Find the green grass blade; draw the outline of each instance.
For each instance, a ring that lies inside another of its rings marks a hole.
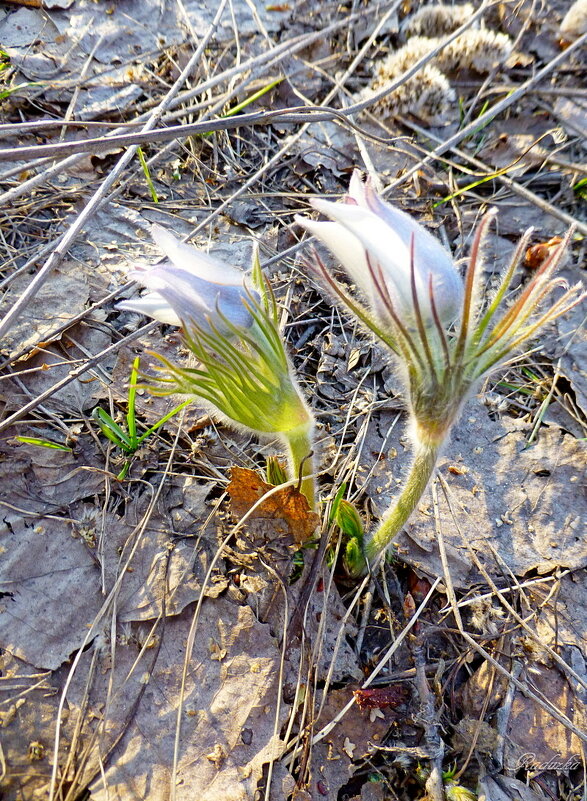
[[[140,358],[136,357],[133,362],[130,378],[130,383],[128,397],[127,423],[130,441],[135,447],[137,444],[136,411],[136,394],[137,388],[136,384],[138,377]]]
[[[62,445],[51,441],[38,438],[22,436],[16,436],[14,439],[25,444],[30,444],[35,446],[64,451],[72,452],[72,448],[68,446]]]
[[[100,407],[96,407],[92,413],[92,417],[98,424],[103,434],[112,442],[123,450],[131,452],[135,449],[132,443],[126,434],[107,412]]]
[[[168,413],[155,424],[141,435],[137,438],[137,446],[141,444],[147,437],[159,428],[175,415],[191,403],[191,400],[186,400]]]
[[[144,155],[142,148],[139,146],[137,146],[137,153],[151,196],[154,203],[159,203],[159,199],[150,174],[149,168]]]

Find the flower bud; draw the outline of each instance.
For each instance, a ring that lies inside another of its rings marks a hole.
[[[178,394],[196,396],[210,404],[226,421],[264,436],[277,436],[288,446],[289,479],[300,479],[302,490],[313,507],[315,500],[312,453],[314,418],[303,397],[287,355],[277,324],[277,306],[255,255],[252,274],[253,289],[246,285],[244,274],[183,243],[158,225],[152,229],[154,239],[169,260],[152,268],[138,267],[130,274],[151,291],[146,297],[121,303],[118,307],[148,314],[162,321],[182,326],[185,342],[196,361],[196,366],[177,364],[156,352],[158,376],[148,385],[152,393],[161,395]],[[272,471],[277,477],[277,465]]]
[[[362,183],[359,173],[355,171],[345,203],[335,203],[323,200],[312,200],[312,206],[328,217],[334,222],[317,222],[298,217],[297,221],[326,245],[342,264],[350,277],[367,298],[381,323],[392,323],[395,314],[406,327],[413,328],[418,317],[426,327],[434,325],[434,310],[442,323],[450,323],[456,318],[461,308],[463,296],[463,283],[450,255],[440,243],[424,228],[402,211],[383,201],[375,191],[370,180]]]
[[[159,225],[153,225],[151,231],[154,240],[167,257],[167,261],[151,266],[138,265],[128,275],[152,291],[140,298],[124,301],[118,304],[118,308],[139,312],[165,323],[184,327],[195,326],[203,330],[210,331],[210,323],[226,334],[226,328],[222,316],[236,325],[246,327],[252,325],[252,319],[246,300],[252,296],[258,300],[258,295],[246,287],[244,274],[240,271],[179,240]]]

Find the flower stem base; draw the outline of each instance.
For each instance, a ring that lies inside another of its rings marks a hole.
[[[315,480],[312,475],[314,471],[313,452],[313,425],[307,425],[282,434],[288,446],[288,459],[290,471],[290,479],[301,478],[301,491],[306,496],[311,510],[316,511],[316,491]]]
[[[439,444],[433,444],[418,442],[413,463],[401,493],[396,499],[390,512],[372,536],[366,539],[364,547],[364,564],[355,566],[354,572],[359,573],[363,571],[369,563],[373,565],[392,543],[412,514],[421,498],[434,472],[439,452]]]

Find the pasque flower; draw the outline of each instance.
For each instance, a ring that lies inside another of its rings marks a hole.
[[[140,312],[166,323],[181,326],[186,344],[196,359],[195,365],[186,366],[175,363],[158,354],[154,354],[160,363],[159,375],[148,387],[153,393],[194,395],[208,402],[229,422],[262,435],[280,437],[288,447],[291,478],[301,477],[303,490],[310,502],[314,504],[314,489],[311,453],[314,421],[297,383],[277,326],[277,308],[271,291],[263,276],[256,254],[251,277],[180,241],[160,226],[152,226],[153,238],[168,260],[152,267],[135,266],[129,275],[151,291],[145,296],[119,303],[119,308]]]
[[[358,572],[382,554],[410,517],[432,476],[441,449],[465,401],[483,377],[505,361],[514,358],[521,346],[545,325],[566,312],[584,297],[581,284],[564,291],[540,314],[538,308],[563,282],[554,276],[572,232],[567,234],[512,302],[508,296],[513,277],[531,238],[531,229],[522,237],[492,299],[482,303],[482,275],[479,269],[483,239],[495,211],[485,215],[475,233],[464,281],[460,277],[450,255],[422,226],[378,197],[369,180],[364,185],[356,171],[344,204],[314,199],[311,204],[334,222],[318,222],[298,217],[302,226],[317,236],[339,259],[367,303],[359,301],[333,277],[316,254],[313,268],[349,309],[392,350],[404,382],[414,451],[413,462],[402,490],[379,528],[364,540],[363,557],[355,559],[353,571]]]
[[[138,298],[121,302],[117,307],[142,313],[164,323],[179,326],[186,324],[195,325],[204,330],[210,330],[210,321],[223,328],[222,316],[227,317],[234,325],[251,326],[252,318],[246,304],[248,297],[258,300],[258,293],[246,289],[245,276],[242,272],[179,240],[160,225],[154,224],[150,227],[152,238],[167,258],[164,263],[151,266],[137,264],[128,276],[152,291]]]
[[[297,216],[297,221],[325,244],[343,265],[349,276],[367,299],[382,326],[393,327],[393,318],[396,314],[409,325],[415,324],[419,304],[423,319],[432,321],[432,301],[442,322],[449,323],[456,317],[462,303],[463,283],[450,255],[434,237],[407,214],[382,200],[375,191],[370,180],[363,184],[358,172],[354,171],[344,204],[317,199],[312,200],[311,205],[334,222],[318,222]],[[415,298],[412,288],[412,280],[415,284]],[[391,314],[389,300],[394,308]]]

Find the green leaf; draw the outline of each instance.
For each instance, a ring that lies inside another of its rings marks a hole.
[[[345,493],[347,484],[343,483],[338,490],[333,501],[330,512],[329,521],[330,523],[335,522],[340,502],[343,497]]]
[[[270,319],[275,327],[278,323],[278,312],[276,300],[270,285],[262,270],[259,257],[259,250],[258,243],[255,242],[253,248],[251,277],[253,285],[261,297],[261,304],[266,316]],[[258,320],[258,314],[256,319]]]
[[[575,195],[579,198],[583,200],[587,200],[587,177],[578,181],[572,188]]]
[[[15,439],[20,442],[46,448],[59,450],[68,452],[72,452],[72,448],[68,446],[62,445],[51,441],[38,438],[22,436],[16,436]]]
[[[356,576],[363,568],[365,564],[365,559],[363,555],[360,543],[354,538],[348,541],[346,545],[343,560],[343,562],[345,569],[350,576]]]
[[[137,447],[135,404],[137,387],[136,385],[140,360],[140,358],[136,357],[133,362],[131,372],[128,399],[128,408],[126,417],[130,442]]]
[[[345,535],[362,544],[364,531],[361,518],[355,507],[347,500],[341,499],[338,505],[335,518],[335,521]]]
[[[135,450],[133,444],[125,433],[106,411],[97,406],[92,413],[92,417],[98,424],[103,434],[116,445],[125,451],[131,453]]]
[[[150,173],[149,168],[142,149],[140,146],[137,146],[137,153],[152,199],[154,203],[159,203],[159,199],[154,185]]]

